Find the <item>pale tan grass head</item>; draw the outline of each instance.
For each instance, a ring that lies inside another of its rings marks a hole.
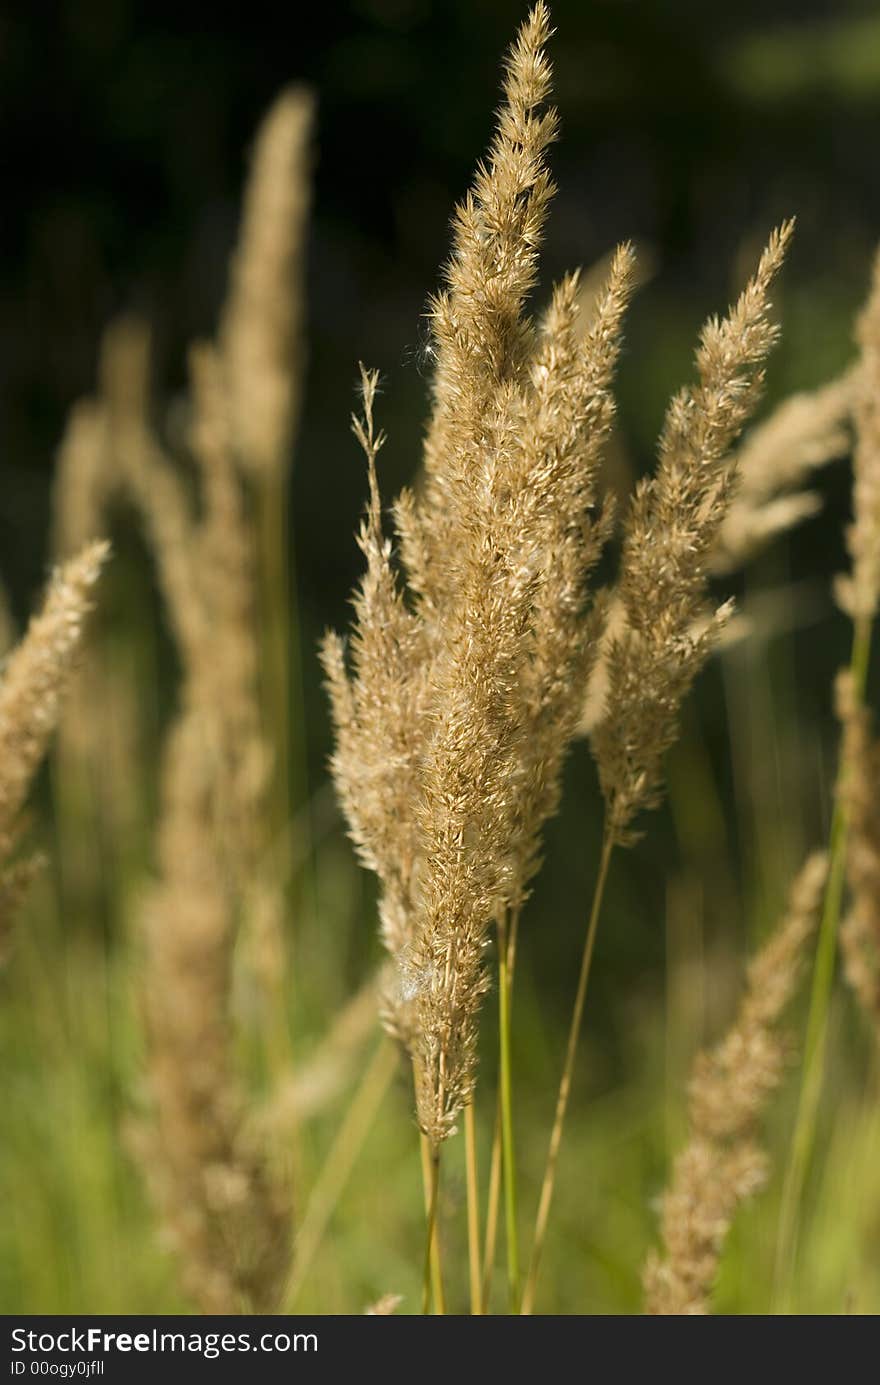
[[[86,619],[91,608],[94,589],[109,553],[109,545],[100,541],[91,544],[53,572],[41,611],[33,617],[23,638],[6,658],[0,682],[0,947],[8,947],[13,915],[36,866],[33,860],[9,865],[9,858],[18,842],[25,799],[58,722],[62,700],[81,650]]]
[[[632,841],[631,823],[639,812],[656,804],[662,792],[662,761],[677,732],[678,713],[683,699],[708,656],[732,608],[725,603],[705,622],[708,560],[730,504],[737,469],[730,448],[755,403],[763,378],[763,363],[778,334],[769,317],[769,288],[783,261],[794,226],[790,221],[773,233],[754,276],[726,318],[706,322],[696,355],[698,384],[679,393],[670,404],[660,442],[657,470],[637,486],[625,523],[623,553],[615,593],[621,605],[621,629],[608,646],[605,712],[592,734],[592,746],[607,807],[607,830],[615,841]]]
[[[374,462],[383,440],[372,422],[376,377],[364,374],[364,416],[354,424],[369,464],[370,504],[360,540],[368,568],[356,597],[350,675],[342,641],[330,635],[323,649],[336,729],[335,778],[361,858],[381,876],[383,935],[399,966],[393,1030],[404,1037],[414,1058],[420,1124],[435,1145],[450,1133],[473,1088],[479,1011],[488,984],[483,962],[493,918],[521,904],[538,860],[541,827],[557,803],[562,759],[575,728],[593,649],[588,582],[609,531],[610,516],[598,497],[597,462],[614,413],[610,390],[622,317],[632,286],[632,251],[624,246],[616,254],[585,331],[578,320],[578,276],[564,278],[537,326],[525,313],[552,188],[545,156],[557,122],[546,106],[551,72],[543,47],[550,30],[546,6],[538,4],[509,52],[496,136],[455,221],[452,255],[431,314],[435,369],[422,489],[402,496],[394,510],[408,601],[382,529]]]
[[[211,706],[217,730],[216,773],[223,779],[218,799],[223,810],[227,865],[237,873],[240,886],[254,875],[263,843],[261,834],[270,756],[263,734],[259,695],[259,669],[256,535],[235,462],[231,413],[224,387],[222,361],[214,347],[203,342],[190,352],[193,411],[192,446],[199,472],[200,517],[194,536],[195,567],[193,574],[203,611],[203,626],[209,641],[191,668],[191,675],[207,681],[206,707]]]
[[[207,724],[195,688],[191,690],[166,744],[163,769],[162,808],[157,847],[158,878],[143,905],[144,974],[143,987],[151,1113],[132,1131],[133,1142],[162,1218],[166,1238],[179,1257],[184,1286],[205,1313],[269,1312],[276,1309],[289,1258],[290,1214],[289,1190],[268,1164],[261,1149],[252,1145],[245,1128],[245,1103],[236,1068],[230,1010],[232,956],[237,919],[217,833],[216,783],[206,739]]]
[[[454,214],[452,254],[444,272],[445,286],[433,299],[430,314],[433,364],[433,406],[424,453],[424,493],[417,511],[407,508],[399,513],[401,552],[411,586],[430,610],[442,606],[449,569],[449,557],[469,502],[471,450],[491,427],[492,406],[499,382],[524,379],[532,332],[522,310],[537,278],[539,245],[554,188],[545,155],[557,132],[557,115],[546,103],[551,89],[551,69],[544,47],[551,33],[548,9],[543,1],[534,7],[507,55],[504,97],[486,162],[479,164],[473,186]]]
[[[871,289],[857,325],[860,358],[854,385],[853,413],[856,433],[854,456],[853,520],[846,534],[851,561],[851,572],[838,579],[836,590],[839,603],[854,622],[871,620],[876,614],[880,597],[880,251],[874,261]]]
[[[819,852],[807,860],[792,887],[785,918],[749,967],[745,993],[735,1023],[717,1046],[697,1057],[689,1086],[689,1142],[675,1160],[672,1179],[662,1204],[662,1252],[649,1255],[644,1271],[645,1312],[662,1315],[699,1315],[711,1312],[711,1296],[725,1240],[739,1205],[765,1185],[768,1161],[757,1140],[758,1123],[783,1076],[789,1047],[778,1026],[801,973],[806,945],[817,924],[827,873],[827,858]]]
[[[244,471],[255,476],[282,471],[287,464],[300,405],[300,392],[304,365],[305,249],[311,197],[311,147],[315,103],[309,91],[293,86],[281,94],[265,118],[256,138],[237,251],[232,264],[231,285],[221,324],[220,339],[236,455]]]
[[[848,670],[839,674],[836,685],[836,707],[842,730],[842,738],[837,793],[846,813],[848,825],[847,852],[847,873],[851,902],[840,929],[840,942],[847,978],[880,1038],[880,745],[872,732],[870,714],[858,694],[852,673]]]
[[[91,607],[93,590],[110,551],[107,543],[99,541],[88,545],[80,554],[53,572],[41,612],[32,618],[24,638],[7,659],[0,690],[0,858],[7,854],[30,783],[45,753],[58,718],[61,700],[82,642],[85,620]]]
[[[158,879],[143,908],[144,964],[143,989],[152,1111],[136,1131],[136,1144],[168,1238],[178,1253],[184,1285],[204,1312],[275,1311],[289,1267],[292,1212],[290,1186],[266,1154],[265,1142],[250,1117],[237,1059],[232,1003],[234,948],[255,901],[265,842],[264,793],[267,763],[257,691],[254,536],[236,463],[221,359],[213,346],[201,345],[191,352],[193,451],[199,484],[193,501],[176,469],[148,434],[127,475],[134,496],[143,511],[182,664],[181,707],[166,741],[157,847]]]

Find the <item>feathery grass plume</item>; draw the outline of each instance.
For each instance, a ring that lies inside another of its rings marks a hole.
[[[85,618],[90,610],[91,594],[109,552],[108,544],[96,541],[54,572],[41,611],[32,619],[24,637],[7,658],[0,686],[0,868],[4,869],[0,882],[0,937],[9,935],[10,913],[27,882],[28,866],[5,866],[19,836],[19,819],[30,784],[45,753],[58,719],[62,699],[82,641]]]
[[[268,756],[262,735],[258,690],[258,651],[255,636],[256,606],[254,536],[234,462],[231,422],[219,356],[212,346],[202,343],[189,353],[194,402],[193,450],[200,469],[202,514],[196,537],[195,572],[212,644],[197,674],[210,682],[216,724],[222,727],[222,744],[216,747],[218,773],[225,777],[220,796],[226,817],[227,863],[236,866],[241,884],[253,874],[257,861]]]
[[[790,530],[819,510],[822,501],[816,494],[798,489],[814,470],[845,454],[851,445],[849,422],[856,390],[857,372],[853,368],[818,390],[798,392],[784,400],[767,419],[751,429],[735,453],[736,487],[708,557],[707,570],[714,575],[725,575],[742,566],[775,537]],[[626,611],[617,593],[612,593],[608,614],[601,633],[601,645],[590,676],[579,729],[581,734],[590,735],[604,717],[608,686],[608,658],[615,638],[622,632]],[[740,616],[718,632],[718,643],[726,641]],[[706,624],[705,615],[694,620],[694,635]]]
[[[836,595],[841,606],[856,624],[872,620],[876,614],[880,600],[880,251],[874,261],[871,289],[857,326],[857,337],[861,354],[854,387],[853,413],[856,431],[853,465],[854,469],[853,506],[854,519],[847,532],[847,543],[851,559],[851,573],[837,580]]]
[[[563,279],[537,328],[524,316],[525,298],[534,284],[541,231],[552,189],[544,155],[556,127],[555,114],[542,109],[550,88],[547,9],[535,6],[507,58],[505,97],[488,161],[457,214],[447,284],[431,308],[435,372],[422,493],[404,492],[395,508],[402,564],[413,600],[407,603],[382,528],[375,462],[384,438],[373,426],[376,375],[363,371],[364,415],[354,426],[369,463],[370,503],[360,539],[368,570],[356,595],[351,677],[340,638],[328,635],[323,653],[336,730],[334,776],[361,858],[381,877],[383,938],[399,965],[398,995],[391,1000],[390,1026],[414,1053],[419,1125],[435,1146],[448,1136],[473,1089],[478,1015],[487,984],[483,960],[492,921],[503,909],[519,904],[537,864],[541,827],[557,803],[561,762],[579,717],[581,692],[593,652],[587,586],[611,522],[597,507],[596,469],[613,411],[609,388],[632,277],[630,247],[618,250],[586,333],[578,329],[577,275]]]
[[[826,607],[826,596],[820,584],[810,581],[783,584],[749,596],[748,609],[738,607],[714,635],[713,651],[729,650],[747,640],[765,641],[816,622],[822,617]],[[577,732],[581,736],[589,737],[605,718],[609,681],[609,659],[614,640],[624,629],[626,610],[613,588],[603,599],[604,615],[594,658],[587,682]],[[714,623],[715,611],[711,605],[706,605],[695,618],[690,631],[697,639]]]
[[[791,529],[818,511],[822,502],[815,493],[800,490],[806,479],[818,468],[850,451],[849,421],[855,392],[856,372],[852,369],[817,390],[796,393],[783,401],[766,420],[751,429],[736,453],[737,486],[710,555],[710,569],[718,575],[740,567],[777,535]]]
[[[247,960],[263,992],[266,1023],[279,1057],[286,1029],[286,951],[284,935],[286,906],[278,873],[268,868],[270,846],[267,793],[273,759],[264,730],[259,696],[260,674],[257,609],[257,541],[255,528],[236,467],[231,414],[219,352],[210,344],[201,344],[189,353],[194,407],[193,448],[201,475],[202,516],[196,543],[196,574],[214,645],[200,674],[210,680],[218,737],[214,752],[224,840],[223,857],[241,902]]]
[[[25,636],[7,660],[0,689],[0,856],[6,857],[29,785],[44,755],[58,717],[61,699],[82,639],[85,618],[89,610],[91,593],[110,550],[107,544],[99,541],[86,547],[79,555],[54,571],[41,612],[32,619]]]
[[[52,500],[52,550],[56,561],[66,561],[86,543],[106,534],[109,479],[109,439],[106,413],[98,400],[83,399],[76,404],[69,415],[56,461]],[[94,649],[80,663],[71,678],[68,696],[58,726],[59,792],[64,799],[81,803],[81,775],[84,767],[106,733],[105,717],[101,714],[96,657]],[[64,825],[75,814],[66,812]]]
[[[230,986],[235,917],[217,830],[217,795],[209,741],[213,718],[205,680],[190,680],[184,691],[183,706],[165,747],[158,853],[159,879],[144,902],[144,1001],[148,1043],[147,1064],[155,1118],[134,1131],[135,1147],[163,1219],[166,1235],[179,1256],[185,1287],[204,1313],[272,1312],[277,1304],[289,1259],[290,1215],[288,1191],[244,1133],[244,1103],[235,1070],[230,1019]]]
[[[238,250],[232,263],[230,296],[224,313],[220,336],[233,433],[239,461],[248,472],[256,475],[285,467],[300,404],[299,391],[302,378],[305,240],[310,202],[310,150],[314,101],[306,90],[292,86],[275,101],[258,132],[248,184]]]
[[[233,455],[245,478],[255,510],[260,684],[263,726],[275,753],[266,793],[268,831],[275,848],[266,869],[278,886],[265,894],[259,916],[268,923],[262,952],[267,955],[281,934],[280,902],[293,874],[289,854],[283,844],[290,830],[292,789],[306,790],[307,770],[299,727],[293,724],[291,708],[302,702],[298,679],[298,630],[295,607],[290,602],[289,463],[300,407],[304,371],[305,263],[307,227],[311,196],[311,142],[315,99],[305,88],[290,87],[275,101],[258,132],[248,181],[238,246],[231,266],[230,285],[218,335]]]
[[[130,411],[126,471],[129,488],[145,519],[183,669],[182,706],[165,748],[158,853],[159,880],[145,905],[144,1002],[148,1042],[147,1060],[155,1119],[135,1134],[141,1159],[170,1238],[179,1253],[186,1287],[205,1312],[270,1311],[277,1307],[289,1263],[291,1219],[289,1186],[264,1155],[263,1142],[253,1128],[235,1064],[231,997],[233,952],[241,923],[248,917],[263,849],[263,795],[268,757],[263,740],[257,690],[257,657],[254,632],[254,539],[233,454],[231,422],[219,356],[213,346],[199,345],[190,354],[193,406],[192,448],[198,470],[198,509],[142,419]]]
[[[470,480],[471,502],[460,510],[454,601],[447,601],[431,674],[436,719],[422,765],[419,810],[423,855],[419,925],[413,948],[421,983],[416,1000],[420,1038],[417,1092],[421,1125],[435,1143],[449,1133],[473,1089],[478,1014],[486,982],[482,961],[490,922],[502,909],[519,906],[539,859],[541,828],[558,803],[561,766],[579,717],[581,693],[593,653],[592,622],[585,613],[587,582],[607,534],[607,515],[594,515],[596,455],[609,427],[612,409],[607,389],[628,288],[629,252],[624,248],[615,259],[602,306],[582,346],[572,334],[574,279],[562,283],[539,334],[527,388],[500,387],[490,452]]]
[[[406,491],[397,505],[401,552],[411,585],[429,611],[438,610],[455,575],[454,554],[461,516],[473,484],[472,448],[490,446],[493,408],[501,382],[525,380],[532,333],[523,313],[525,301],[536,282],[540,241],[554,187],[546,163],[546,152],[557,133],[557,112],[544,106],[551,90],[551,69],[544,47],[551,33],[548,8],[539,0],[522,26],[505,60],[504,98],[487,161],[478,166],[473,187],[454,214],[452,255],[445,271],[446,287],[433,298],[429,316],[434,364],[433,406],[424,452],[424,493],[418,508]]]
[[[788,1046],[778,1030],[779,1021],[794,992],[807,942],[815,928],[827,873],[827,857],[819,852],[808,859],[793,884],[785,917],[778,929],[750,964],[745,994],[736,1021],[723,1040],[712,1050],[698,1055],[689,1086],[689,1139],[675,1162],[672,1182],[663,1199],[662,1224],[663,1252],[649,1255],[644,1274],[646,1313],[662,1315],[696,1315],[710,1312],[710,1298],[727,1232],[739,1205],[763,1186],[767,1170],[766,1157],[756,1140],[757,1124],[784,1073]]]
[[[102,415],[115,478],[140,510],[156,563],[158,581],[183,670],[180,712],[166,743],[157,849],[159,878],[144,907],[144,1002],[152,1115],[133,1135],[169,1237],[178,1250],[187,1289],[205,1312],[269,1311],[276,1307],[289,1265],[292,1205],[288,1180],[270,1164],[249,1116],[235,1061],[231,997],[233,953],[241,922],[255,914],[258,884],[262,920],[273,892],[257,880],[264,843],[262,798],[268,765],[258,702],[254,607],[254,539],[233,449],[232,401],[216,349],[202,346],[191,353],[196,495],[157,440],[149,418],[148,339],[138,324],[122,323],[108,334],[102,357]]]
[[[606,714],[591,736],[607,808],[607,829],[613,841],[631,841],[630,824],[638,812],[657,803],[662,790],[662,756],[675,739],[679,706],[705,661],[731,608],[723,604],[703,626],[708,560],[731,499],[737,469],[730,447],[753,407],[763,379],[762,365],[778,334],[768,317],[768,292],[791,240],[792,221],[773,233],[753,277],[726,319],[710,319],[704,327],[696,356],[698,384],[679,393],[670,404],[660,442],[658,469],[637,487],[626,522],[621,568],[616,589],[622,605],[622,628],[609,647]]]
[[[525,754],[526,773],[513,830],[515,849],[512,906],[519,906],[539,862],[541,828],[558,807],[563,759],[580,720],[582,692],[598,652],[598,636],[606,605],[604,596],[587,609],[586,585],[610,532],[614,509],[607,496],[597,512],[597,472],[601,448],[610,431],[614,410],[610,387],[618,349],[623,312],[633,285],[631,248],[624,245],[613,255],[605,290],[596,298],[591,326],[580,341],[577,336],[576,275],[562,283],[540,328],[540,344],[532,376],[533,397],[523,435],[524,497],[534,485],[541,498],[524,520],[536,546],[530,555],[540,574],[532,602],[530,644],[521,685],[525,694],[528,744]]]
[[[839,674],[836,686],[836,708],[842,727],[842,738],[838,790],[848,820],[847,869],[851,901],[840,930],[840,942],[847,978],[880,1036],[880,745],[871,733],[870,715],[858,695],[851,671],[847,670]]]
[[[253,624],[253,539],[233,458],[230,423],[220,363],[213,346],[194,348],[190,358],[194,403],[193,449],[200,473],[200,514],[194,513],[176,475],[147,438],[137,457],[131,480],[147,518],[183,664],[182,706],[166,747],[158,847],[159,881],[146,904],[144,997],[154,1125],[138,1134],[141,1160],[180,1260],[187,1288],[205,1312],[270,1311],[277,1306],[288,1267],[291,1228],[290,1189],[268,1162],[250,1120],[234,1062],[231,994],[233,950],[241,921],[246,919],[262,851],[262,796],[267,758],[261,732]]]

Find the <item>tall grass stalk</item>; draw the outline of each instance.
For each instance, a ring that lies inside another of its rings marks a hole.
[[[849,813],[845,802],[839,794],[835,800],[830,833],[830,864],[814,963],[798,1106],[782,1194],[774,1275],[775,1312],[787,1315],[793,1311],[794,1285],[804,1190],[815,1144],[818,1113],[824,1076],[829,1012],[846,869]],[[855,693],[861,701],[866,687],[873,623],[864,617],[856,622],[850,664]]]
[[[482,1313],[488,1314],[495,1260],[495,1254],[500,1206],[502,1177],[501,1104],[499,1091],[496,1104],[487,1204],[486,1228],[483,1257],[482,1284]]]
[[[483,1313],[488,1313],[495,1256],[503,1177],[503,1088],[499,1081],[490,1163],[490,1175],[487,1201],[486,1232],[483,1256],[481,1304]],[[499,1074],[505,1066],[510,1069],[509,1043],[519,923],[521,910],[513,910],[503,940],[501,931],[498,932],[499,962],[499,995],[506,984],[507,1022],[503,1027],[499,1019]],[[515,1180],[514,1146],[512,1136],[510,1141],[511,1163]],[[508,1038],[508,1055],[504,1057],[504,1033]],[[514,1211],[514,1232],[517,1232],[518,1222]],[[512,1082],[509,1089],[512,1097]],[[516,1200],[514,1183],[514,1205]]]
[[[483,1315],[479,1205],[479,1187],[475,1115],[473,1100],[465,1108],[464,1119],[468,1241],[469,1285],[471,1315]]]
[[[425,1250],[423,1274],[422,1314],[429,1313],[433,1293],[434,1312],[438,1315],[445,1315],[445,1296],[443,1284],[442,1263],[437,1223],[438,1217],[440,1182],[440,1147],[432,1148],[427,1137],[421,1133],[420,1142],[426,1219]]]
[[[499,951],[499,1005],[501,1145],[505,1208],[505,1219],[509,1304],[511,1314],[519,1313],[520,1280],[516,1174],[512,1106],[511,1037],[512,965],[515,955],[515,934],[517,915],[514,913],[508,928],[507,913],[499,916],[498,927]]]

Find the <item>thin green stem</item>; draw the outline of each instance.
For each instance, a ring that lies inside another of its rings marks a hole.
[[[582,958],[578,985],[569,1032],[565,1061],[559,1089],[536,1219],[533,1243],[521,1312],[526,1316],[533,1312],[538,1275],[552,1201],[558,1159],[567,1109],[597,929],[615,838],[612,830],[605,828],[599,870],[596,880]]]
[[[835,966],[837,939],[845,880],[848,830],[848,814],[838,794],[832,818],[829,871],[815,955],[797,1113],[783,1188],[778,1231],[774,1278],[775,1312],[789,1314],[792,1308],[799,1235],[799,1215],[815,1142],[818,1112],[824,1077],[829,1009]],[[863,698],[867,677],[871,639],[871,622],[861,619],[855,626],[850,666],[857,697]]]
[[[488,1315],[492,1279],[495,1263],[495,1255],[501,1191],[501,1104],[499,1091],[497,1099],[490,1167],[489,1189],[488,1193],[482,1281],[482,1313]]]
[[[424,1258],[422,1311],[426,1316],[430,1311],[432,1286],[435,1314],[445,1315],[445,1305],[437,1223],[438,1215],[440,1176],[440,1147],[432,1147],[426,1137],[421,1135],[422,1167],[425,1193],[426,1219],[425,1254]]]
[[[482,1281],[482,1312],[487,1314],[494,1266],[502,1182],[502,1094],[499,1082],[491,1157]],[[513,993],[519,918],[519,908],[513,912],[506,936],[506,964],[508,1029],[512,1018]],[[501,974],[501,955],[504,948],[501,931],[502,925],[499,921],[498,941],[499,949],[499,977]]]
[[[477,1158],[476,1125],[473,1099],[464,1110],[468,1238],[470,1305],[472,1315],[483,1315],[482,1299],[479,1207],[479,1184]]]
[[[516,913],[508,930],[506,914],[502,914],[498,921],[499,949],[499,1017],[501,1136],[509,1299],[511,1314],[518,1314],[520,1285],[516,1176],[512,1105],[511,1022],[512,987],[509,968],[515,943]]]

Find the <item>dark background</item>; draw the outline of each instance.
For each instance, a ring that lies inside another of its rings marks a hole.
[[[364,497],[363,464],[347,430],[359,357],[383,372],[382,422],[391,435],[382,463],[386,499],[417,470],[427,382],[420,364],[424,306],[447,250],[449,216],[489,138],[502,54],[527,6],[507,0],[360,0],[356,3],[241,5],[220,16],[214,7],[124,0],[71,0],[51,5],[5,5],[0,12],[0,148],[3,164],[0,260],[0,543],[2,573],[21,617],[45,576],[52,460],[72,401],[93,389],[100,331],[120,311],[134,309],[151,320],[156,343],[156,394],[167,399],[183,386],[185,345],[216,324],[253,133],[273,97],[291,79],[312,83],[319,99],[314,205],[308,271],[309,358],[305,413],[295,460],[292,508],[302,623],[310,759],[316,774],[326,757],[329,731],[312,650],[323,626],[345,622],[346,598],[360,566],[352,536]],[[541,293],[563,269],[593,262],[621,238],[635,238],[652,271],[631,312],[619,384],[622,441],[634,472],[648,466],[667,398],[685,379],[700,322],[736,294],[772,224],[795,212],[800,229],[777,299],[785,334],[768,376],[770,398],[826,380],[850,357],[852,314],[864,295],[880,214],[880,23],[873,6],[839,0],[744,0],[715,6],[702,0],[555,0],[553,53],[563,134],[551,160],[560,190],[549,223]],[[820,583],[823,622],[803,634],[789,676],[831,736],[829,683],[847,643],[845,623],[833,618],[828,579],[841,568],[848,483],[841,468],[826,479],[826,512],[786,543],[783,575]],[[583,886],[582,843],[595,844],[595,796],[575,786],[573,812],[551,840],[546,909]],[[668,868],[672,828],[664,816],[640,856],[639,890],[655,902]],[[711,746],[721,745],[725,707],[719,674],[709,671],[699,711],[687,713]],[[651,917],[608,940],[638,966],[648,935],[661,945]],[[732,803],[734,770],[719,749],[715,754],[723,798]],[[556,965],[567,982],[572,949],[561,939]]]
[[[446,251],[448,218],[489,138],[502,53],[527,5],[506,0],[389,0],[234,7],[220,19],[214,6],[103,0],[62,0],[55,4],[6,4],[0,12],[0,143],[4,173],[0,254],[0,538],[5,576],[22,600],[42,574],[48,477],[67,408],[93,386],[97,341],[104,324],[124,307],[148,314],[158,339],[157,377],[164,391],[181,384],[184,344],[216,322],[253,130],[278,90],[292,78],[313,83],[320,102],[314,215],[309,274],[310,356],[306,417],[296,465],[296,518],[303,592],[308,600],[340,599],[355,568],[350,536],[363,482],[345,429],[358,356],[379,367],[388,383],[389,489],[416,467],[424,384],[419,375],[420,314]],[[879,220],[880,182],[875,173],[880,87],[880,23],[871,4],[782,0],[713,5],[682,0],[555,0],[553,46],[563,136],[552,158],[560,190],[547,237],[546,280],[577,263],[588,264],[625,236],[648,246],[655,273],[632,315],[622,387],[632,444],[646,455],[702,315],[725,305],[760,237],[782,216],[795,211],[801,224],[784,291],[796,313],[772,381],[775,388],[822,379],[843,351],[840,323],[858,299]],[[833,320],[807,341],[799,333],[797,289],[829,299]]]

